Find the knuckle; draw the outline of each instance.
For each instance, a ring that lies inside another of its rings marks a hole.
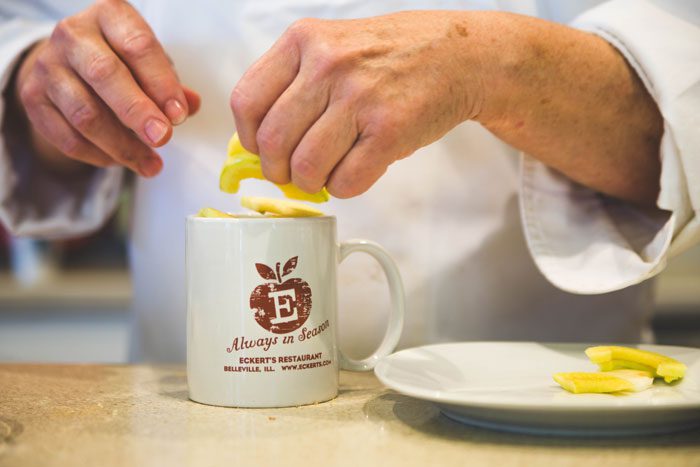
[[[277,159],[282,151],[283,143],[281,132],[272,129],[270,125],[261,126],[256,135],[256,139],[258,147],[261,153],[268,157],[271,157]]]
[[[118,10],[115,9],[122,6],[126,3],[129,3],[125,0],[96,0],[91,8],[98,11],[103,10],[110,14]]]
[[[119,151],[115,156],[118,161],[125,165],[132,165],[137,159],[136,152],[131,148],[127,148]]]
[[[263,174],[266,179],[271,182],[279,184],[286,184],[290,182],[289,174],[283,170],[275,170],[276,168],[270,164],[263,162],[261,165]]]
[[[156,38],[151,34],[145,31],[139,31],[134,33],[123,41],[122,48],[123,53],[129,57],[136,58],[141,58],[150,54],[155,51],[158,45]]]
[[[323,188],[324,184],[323,182],[311,181],[299,180],[295,180],[295,184],[303,191],[310,194],[319,192]]]
[[[68,17],[60,20],[56,25],[51,33],[50,40],[54,42],[72,42],[75,37],[75,25],[73,17]]]
[[[45,76],[49,74],[49,69],[51,68],[50,59],[46,53],[42,51],[37,56],[34,62],[32,67],[32,71],[40,75]]]
[[[142,89],[149,93],[167,94],[169,96],[179,96],[179,94],[183,92],[181,87],[174,75],[168,70],[154,70],[150,74],[147,82],[142,85]]]
[[[344,199],[357,196],[367,191],[382,174],[386,172],[387,167],[382,161],[378,161],[365,151],[361,154],[356,156],[353,161],[337,173],[335,173],[329,182],[327,188],[330,194],[336,197]]]
[[[386,113],[381,115],[377,115],[372,130],[372,134],[377,136],[374,139],[376,144],[382,149],[394,147],[400,142],[399,131],[401,125],[394,114]]]
[[[122,0],[97,0],[95,3],[96,6],[101,7],[115,5],[119,5],[117,4],[122,3]]]
[[[343,80],[341,89],[340,90],[341,96],[340,103],[348,107],[352,107],[352,104],[356,102],[366,102],[369,97],[372,90],[371,84],[351,76]]]
[[[124,145],[114,157],[124,165],[134,166],[136,164],[140,161],[151,157],[151,152],[148,147],[147,147],[136,138],[130,138],[128,144]]]
[[[233,90],[230,97],[230,106],[234,114],[239,117],[248,117],[253,114],[254,108],[252,100],[248,99],[241,85],[239,83]]]
[[[30,79],[25,82],[19,89],[19,97],[22,104],[26,107],[32,106],[38,101],[41,96],[43,92],[43,87],[38,80]]]
[[[91,58],[87,65],[85,72],[87,80],[91,82],[101,82],[107,79],[116,72],[118,65],[118,59],[114,56],[103,54],[98,54]]]
[[[232,112],[235,117],[244,119],[255,119],[259,111],[254,99],[250,99],[244,85],[238,84],[231,93],[231,98],[230,103]]]
[[[64,154],[73,157],[80,156],[82,147],[82,143],[80,138],[74,134],[70,134],[63,137],[58,144],[58,149]]]
[[[59,75],[53,76],[49,75],[47,80],[43,80],[45,94],[52,100],[56,101],[67,94],[70,101],[74,101],[76,98],[75,88],[69,84]]]
[[[343,199],[347,199],[352,197],[357,194],[353,184],[346,179],[342,179],[338,180],[335,179],[328,183],[327,187],[326,187],[330,195],[336,198]]]
[[[291,164],[291,170],[294,175],[299,178],[300,183],[309,188],[318,184],[313,181],[318,179],[321,175],[319,166],[311,158],[304,156],[293,157]]]
[[[311,64],[311,80],[316,81],[331,74],[343,65],[343,58],[341,54],[337,54],[335,53],[327,47],[323,47],[322,50],[318,51]]]
[[[137,97],[126,101],[123,106],[119,114],[123,122],[133,122],[141,120],[144,115],[149,111],[149,104],[145,99]]]
[[[93,128],[99,117],[99,113],[95,107],[87,103],[82,102],[73,109],[69,111],[68,119],[74,127],[82,131],[86,131]]]
[[[291,24],[284,34],[293,40],[303,40],[308,37],[308,36],[316,26],[320,20],[313,18],[303,18],[295,21]]]

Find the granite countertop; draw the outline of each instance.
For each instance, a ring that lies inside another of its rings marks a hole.
[[[0,364],[0,466],[130,466],[153,465],[175,466],[320,465],[444,466],[455,465],[553,465],[619,466],[700,465],[700,431],[642,438],[596,439],[541,437],[501,433],[461,425],[444,417],[432,404],[400,395],[383,387],[371,373],[341,373],[341,392],[336,400],[311,406],[281,409],[233,409],[201,405],[188,400],[184,367]]]

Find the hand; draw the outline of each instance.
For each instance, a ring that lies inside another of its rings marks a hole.
[[[505,142],[596,191],[647,206],[654,206],[659,190],[659,147],[664,124],[658,107],[631,66],[613,46],[600,37],[559,24],[531,17],[498,12],[420,11],[349,21],[302,20],[294,24],[243,77],[231,93],[231,104],[242,144],[249,150],[260,154],[265,177],[280,184],[291,180],[305,191],[315,192],[325,184],[331,194],[342,199],[363,193],[382,175],[391,163],[434,141],[463,120],[474,119]]]
[[[15,90],[19,106],[29,119],[35,148],[46,158],[52,152],[65,162],[63,156],[95,166],[102,167],[120,164],[145,177],[155,176],[162,168],[162,161],[152,148],[166,144],[172,133],[172,126],[181,123],[199,108],[199,95],[181,84],[165,52],[148,25],[133,7],[123,0],[102,0],[80,13],[59,22],[50,38],[38,43],[29,53],[18,69]]]
[[[242,144],[249,150],[260,154],[264,176],[275,183],[294,183],[307,192],[316,192],[325,185],[332,195],[341,198],[356,196],[370,188],[391,163],[436,140],[460,122],[473,117],[479,112],[483,97],[477,53],[459,55],[454,51],[464,46],[470,35],[461,15],[448,12],[404,12],[375,18],[345,21],[303,20],[294,23],[265,55],[248,70],[231,93],[231,105]]]

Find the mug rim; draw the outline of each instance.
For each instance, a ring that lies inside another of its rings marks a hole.
[[[240,223],[291,222],[308,221],[306,222],[329,221],[335,221],[337,216],[331,215],[296,217],[268,217],[252,215],[243,215],[246,217],[233,217],[229,218],[221,217],[201,217],[196,214],[190,214],[186,216],[187,222],[192,222],[215,223],[219,222],[224,223],[231,223],[233,222]]]

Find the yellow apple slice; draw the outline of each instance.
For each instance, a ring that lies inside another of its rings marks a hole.
[[[252,154],[247,151],[242,145],[240,141],[239,135],[235,131],[227,145],[227,155],[242,154]]]
[[[234,218],[235,216],[219,210],[209,207],[202,208],[197,214],[197,217],[212,218]]]
[[[261,197],[249,197],[245,196],[241,198],[241,205],[247,208],[258,212],[262,214],[274,214],[286,217],[303,217],[322,216],[323,212],[299,202]]]
[[[611,360],[606,362],[600,363],[597,364],[601,371],[610,371],[622,369],[630,369],[647,372],[650,376],[655,377],[656,375],[656,371],[653,367],[639,363],[627,360]]]
[[[242,180],[251,178],[264,180],[259,156],[247,151],[241,144],[237,133],[234,133],[228,144],[228,155],[221,172],[219,184],[222,191],[229,193],[237,193]],[[305,192],[292,183],[282,185],[276,184],[287,198],[318,203],[326,202],[330,199],[330,195],[325,188],[316,193],[310,194]]]
[[[554,380],[566,390],[574,394],[589,393],[615,393],[624,391],[637,392],[647,389],[653,384],[653,378],[647,372],[634,370],[613,370],[615,371],[589,373],[585,372],[558,373],[553,376]]]
[[[665,382],[670,383],[685,376],[686,369],[686,365],[674,359],[654,352],[619,346],[597,346],[588,348],[585,352],[591,361],[599,365],[600,369],[615,368],[624,368],[645,369],[652,370],[655,376],[664,378]],[[644,365],[640,368],[639,365]]]

